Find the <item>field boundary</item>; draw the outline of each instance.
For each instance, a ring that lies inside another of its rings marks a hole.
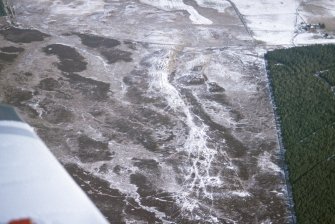
[[[288,166],[285,159],[285,155],[286,151],[283,142],[282,134],[281,129],[280,118],[278,114],[275,100],[273,91],[271,78],[270,75],[270,71],[268,70],[268,66],[267,61],[264,57],[264,67],[266,74],[270,99],[270,101],[272,108],[275,120],[275,126],[277,135],[277,139],[279,146],[279,150],[280,154],[281,162],[280,166],[284,172],[284,176],[286,189],[287,193],[287,202],[288,202],[290,218],[291,224],[296,224],[297,222],[294,206],[293,194],[292,190],[292,186],[289,179],[289,173]]]

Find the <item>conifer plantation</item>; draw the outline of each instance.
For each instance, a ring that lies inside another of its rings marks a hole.
[[[272,93],[276,107],[276,112],[280,124],[285,151],[285,158],[289,172],[289,180],[291,184],[296,215],[298,223],[335,223],[335,101],[335,45],[316,45],[305,47],[297,47],[289,49],[282,49],[268,52],[266,56],[268,75],[270,80]]]

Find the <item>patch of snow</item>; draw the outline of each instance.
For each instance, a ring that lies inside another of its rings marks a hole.
[[[68,14],[77,15],[81,15],[90,14],[93,12],[104,12],[104,5],[105,5],[104,1],[96,0],[87,0],[84,2],[76,0],[74,1],[69,1],[71,2],[67,4],[63,4],[65,3],[61,1],[53,1],[52,6],[50,6],[50,11],[51,9],[53,13],[58,14],[63,14],[70,15]],[[44,0],[39,0],[42,1],[46,1]]]
[[[254,34],[255,39],[266,42],[266,43],[274,45],[285,44],[290,44],[293,37],[294,36],[296,15],[292,13],[288,14],[284,14],[264,15],[259,15],[245,16],[248,25]]]
[[[306,4],[310,5],[314,5],[323,9],[325,13],[325,15],[326,16],[335,16],[335,1],[333,0],[311,0]],[[324,15],[320,15],[323,16],[324,16]]]
[[[249,197],[250,195],[250,193],[245,191],[234,191],[230,192],[230,194],[241,197]]]
[[[202,7],[211,8],[215,9],[219,12],[223,13],[229,7],[231,7],[230,3],[226,1],[220,0],[196,0],[197,4]]]
[[[255,39],[266,43],[272,45],[283,45],[292,44],[292,39],[294,35],[296,17],[295,13],[299,3],[297,0],[286,0],[278,1],[264,0],[249,2],[251,1],[237,0],[233,0],[238,9],[243,16],[246,21],[247,26],[249,27],[252,32]]]
[[[291,45],[292,43],[292,39],[294,36],[293,32],[289,31],[269,31],[264,30],[260,31],[254,31],[254,38],[257,40],[265,42],[266,44],[273,45]]]
[[[169,32],[158,30],[153,30],[147,33],[144,37],[147,43],[148,42],[153,44],[168,45],[176,45],[181,41],[179,38],[179,36],[176,36],[176,31],[175,33],[173,29],[170,29]]]
[[[283,172],[281,168],[277,165],[271,161],[271,154],[267,152],[264,152],[258,159],[258,167],[262,170],[260,171],[267,172],[277,172],[281,173]]]
[[[258,15],[246,16],[246,20],[248,21],[248,25],[252,30],[253,31],[259,31],[257,30],[264,31],[262,30],[271,31],[277,31],[275,32],[282,31],[288,31],[293,32],[295,29],[294,25],[296,17],[297,16],[293,13],[289,14],[285,14],[263,15]]]
[[[302,33],[296,36],[294,41],[296,45],[301,45],[318,44],[326,44],[335,43],[335,38],[333,39],[328,39],[320,37],[320,35],[317,35],[313,33]]]
[[[289,14],[294,13],[299,4],[300,1],[296,0],[283,0],[279,1],[267,0],[249,1],[241,0],[232,0],[243,15],[260,15],[264,14],[273,15],[281,15],[286,16],[286,14]]]
[[[184,10],[188,12],[190,14],[189,18],[194,24],[209,25],[213,23],[212,21],[205,17],[199,14],[198,11],[191,6],[187,5],[182,1],[184,0],[172,0],[174,1],[168,0],[141,0],[139,1],[145,4],[150,5],[163,10],[168,11]]]

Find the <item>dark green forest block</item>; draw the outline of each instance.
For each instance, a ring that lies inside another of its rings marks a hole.
[[[298,47],[287,49],[274,50],[266,54],[268,75],[276,107],[276,113],[279,118],[281,127],[284,146],[286,150],[285,157],[289,172],[289,179],[292,186],[293,199],[298,223],[321,223],[326,224],[335,223],[335,94],[334,90],[335,76],[335,45],[313,45],[315,46]]]

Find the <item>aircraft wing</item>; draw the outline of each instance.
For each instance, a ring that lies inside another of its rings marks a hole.
[[[32,223],[79,224],[93,224],[108,223],[104,217],[56,159],[45,145],[35,133],[32,127],[22,121],[13,108],[5,105],[0,105],[0,224],[15,223],[13,220],[22,219],[32,220]]]

